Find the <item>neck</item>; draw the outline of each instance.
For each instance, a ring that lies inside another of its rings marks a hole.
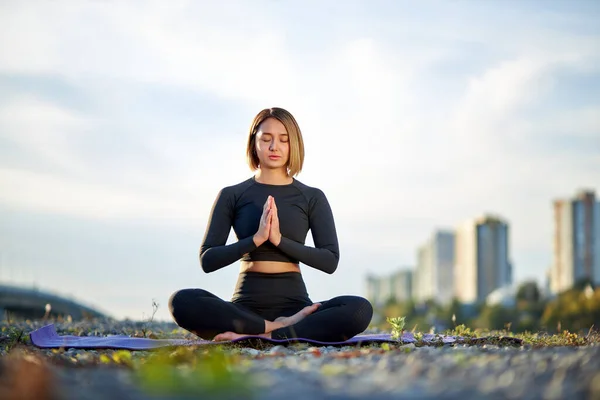
[[[294,180],[289,176],[288,176],[286,171],[282,169],[273,170],[269,169],[258,169],[255,175],[255,180],[260,183],[275,185],[282,185],[289,184]]]

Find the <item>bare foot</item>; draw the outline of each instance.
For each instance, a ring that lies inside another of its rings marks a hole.
[[[237,339],[246,335],[239,334],[232,332],[226,332],[216,335],[213,339],[213,341],[229,341]]]
[[[303,319],[317,310],[321,305],[320,303],[315,303],[311,305],[304,308],[297,313],[289,317],[279,317],[275,319],[275,322],[279,322],[283,324],[283,327],[291,326],[297,323]]]
[[[232,332],[225,332],[217,335],[213,338],[213,341],[230,341],[241,338],[241,337],[252,336],[259,336],[266,337],[270,338],[271,337],[270,333],[266,334],[268,333],[258,335],[240,334]]]

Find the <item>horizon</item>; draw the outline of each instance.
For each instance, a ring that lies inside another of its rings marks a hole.
[[[156,320],[172,321],[166,306],[169,296],[178,289],[198,286],[228,300],[236,283],[239,262],[208,275],[201,271],[198,254],[210,209],[219,190],[252,176],[244,160],[246,132],[257,111],[278,105],[292,112],[301,127],[306,150],[304,168],[297,180],[323,190],[333,209],[341,252],[339,269],[331,276],[301,265],[311,299],[316,302],[342,294],[366,295],[365,280],[369,272],[379,277],[416,264],[416,250],[436,230],[453,229],[464,221],[490,212],[506,220],[509,227],[509,258],[513,267],[513,284],[533,279],[541,286],[552,260],[553,200],[571,198],[582,188],[600,193],[600,3],[583,1],[513,2],[424,1],[416,5],[407,1],[350,1],[344,4],[294,3],[265,0],[251,6],[241,0],[213,5],[181,0],[168,6],[158,3],[69,2],[67,14],[62,2],[5,2],[0,5],[0,249],[0,282],[29,283],[97,306],[118,318],[140,319],[152,312],[152,298],[160,304]],[[310,231],[305,244],[313,245]]]

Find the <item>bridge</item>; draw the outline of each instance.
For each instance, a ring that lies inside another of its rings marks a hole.
[[[79,320],[89,318],[105,318],[108,316],[100,311],[88,306],[82,304],[76,301],[48,291],[42,291],[34,287],[24,287],[4,284],[0,284],[0,318],[11,319],[23,318],[28,319],[54,318],[59,317],[67,318],[69,316],[74,320]]]

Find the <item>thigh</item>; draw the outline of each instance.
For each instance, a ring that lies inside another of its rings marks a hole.
[[[252,309],[241,304],[237,304],[223,299],[204,289],[191,288],[180,290],[174,293],[169,300],[169,308],[174,315],[177,311],[186,311],[187,313],[202,314],[210,313],[212,309],[214,311],[210,314],[221,313],[225,315],[240,314],[238,313],[257,315]]]
[[[171,314],[179,326],[205,339],[211,339],[217,334],[229,331],[246,334],[262,334],[265,330],[265,320],[245,306],[224,300],[203,289],[184,289],[173,294],[170,301]]]
[[[321,311],[338,307],[357,306],[363,303],[366,300],[363,298],[358,296],[347,295],[337,296],[327,300],[315,302],[322,304],[315,312]]]
[[[185,296],[192,299],[210,298],[221,299],[221,298],[206,290],[198,288],[192,288],[188,289],[183,289],[177,292],[176,294],[180,293]]]

